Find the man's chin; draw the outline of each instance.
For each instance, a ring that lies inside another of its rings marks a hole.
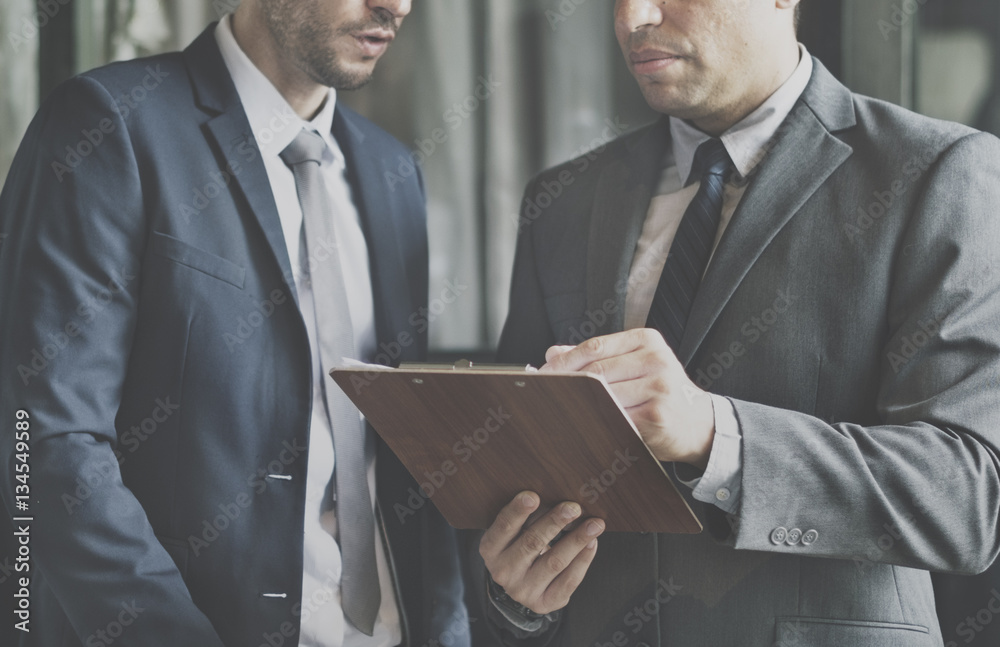
[[[704,92],[695,84],[640,82],[640,89],[647,103],[654,111],[687,120],[695,118],[703,112],[705,101]]]
[[[374,74],[374,65],[361,65],[357,66],[338,66],[319,70],[314,67],[310,72],[310,76],[318,83],[335,89],[339,91],[349,91],[359,89],[370,83]]]
[[[697,110],[690,97],[681,95],[678,91],[664,92],[662,88],[643,88],[643,94],[647,103],[654,111],[682,119],[690,119]]]
[[[343,77],[339,77],[328,83],[326,85],[340,91],[352,91],[361,89],[370,83],[373,78],[373,74],[366,74],[368,75],[351,77],[347,78]]]

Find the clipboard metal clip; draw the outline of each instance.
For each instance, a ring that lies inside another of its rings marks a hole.
[[[492,364],[484,363],[474,364],[471,360],[465,359],[461,359],[452,364],[433,364],[414,362],[405,362],[400,364],[399,368],[405,370],[438,370],[442,371],[455,370],[495,371],[500,372],[537,372],[538,369],[530,365]]]

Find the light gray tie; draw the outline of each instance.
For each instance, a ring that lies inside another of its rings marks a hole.
[[[333,431],[335,455],[336,514],[343,565],[341,586],[343,611],[352,624],[367,635],[372,635],[381,600],[375,552],[375,523],[367,475],[371,449],[358,411],[344,393],[326,378],[330,370],[340,364],[342,358],[355,358],[354,336],[340,256],[328,254],[326,260],[309,262],[309,279],[314,297],[325,403]],[[333,204],[322,175],[322,156],[327,144],[318,133],[302,130],[295,139],[281,154],[281,159],[293,170],[299,200],[303,213],[303,229],[308,257],[317,258],[311,253],[323,247],[336,249]]]

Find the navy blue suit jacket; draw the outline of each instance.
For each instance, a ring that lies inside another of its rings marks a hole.
[[[101,631],[119,647],[296,645],[300,617],[316,607],[301,598],[304,505],[311,398],[311,357],[279,218],[259,151],[210,27],[184,52],[107,66],[69,80],[44,103],[23,141],[0,200],[0,371],[0,487],[7,507],[15,509],[13,420],[18,409],[31,415],[32,629],[21,645],[104,645]],[[340,105],[332,129],[343,150],[369,248],[381,361],[421,360],[426,354],[427,246],[424,190],[418,174],[389,188],[384,179],[406,149],[379,128]],[[431,505],[401,515],[414,484],[396,458],[379,446],[378,494],[405,619],[406,644],[419,645],[451,636],[451,644],[468,644],[468,624],[454,534]]]

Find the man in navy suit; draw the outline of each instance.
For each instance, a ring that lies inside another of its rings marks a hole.
[[[453,532],[431,506],[401,518],[391,512],[415,486],[401,465],[360,423],[359,414],[337,409],[335,387],[326,376],[332,352],[389,364],[425,357],[426,333],[409,322],[427,301],[426,195],[419,174],[389,188],[382,178],[406,148],[371,123],[337,103],[337,92],[364,85],[410,9],[410,0],[245,0],[238,10],[204,32],[186,51],[96,69],[66,82],[45,102],[26,134],[0,198],[0,428],[0,489],[8,510],[26,506],[31,542],[30,610],[21,645],[390,647],[428,644],[469,645],[469,629]],[[17,489],[16,423],[30,445],[30,487]],[[355,462],[338,433],[356,426]]]

